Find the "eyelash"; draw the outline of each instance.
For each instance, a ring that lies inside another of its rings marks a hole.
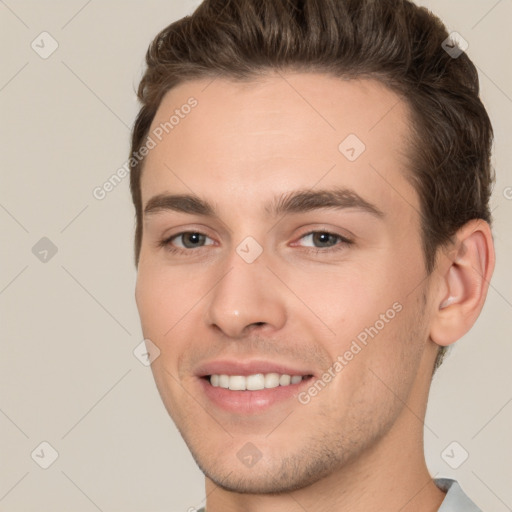
[[[340,243],[330,247],[319,248],[309,247],[305,247],[306,251],[314,254],[325,253],[333,253],[344,249],[348,246],[352,245],[353,241],[348,239],[345,237],[333,232],[322,230],[315,230],[304,234],[299,239],[299,240],[314,234],[325,234],[336,238]],[[158,245],[173,254],[180,254],[189,253],[205,247],[203,246],[196,248],[192,248],[184,249],[171,246],[171,241],[183,235],[190,234],[196,234],[210,238],[206,234],[199,231],[185,231],[173,235],[160,241]]]

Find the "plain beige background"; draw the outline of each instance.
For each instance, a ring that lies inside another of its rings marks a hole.
[[[0,368],[0,511],[187,511],[204,504],[203,478],[161,403],[149,369],[132,354],[142,339],[134,298],[135,271],[132,255],[134,217],[126,178],[102,200],[94,199],[93,190],[104,183],[128,158],[130,129],[138,109],[134,91],[142,72],[144,54],[151,39],[161,28],[190,12],[199,2],[175,0],[129,1],[100,0],[46,1],[0,1],[0,28],[2,35],[0,81],[1,157],[0,220],[2,227],[0,298],[2,334]],[[484,511],[504,512],[512,509],[512,381],[510,367],[512,356],[512,244],[510,234],[512,211],[512,143],[512,74],[510,65],[512,5],[511,0],[429,0],[423,2],[469,42],[468,53],[478,67],[484,100],[496,131],[494,162],[498,178],[492,200],[497,264],[485,309],[471,333],[459,341],[434,380],[425,428],[426,457],[432,475],[456,478]],[[45,59],[39,55],[52,50],[52,39],[59,47]],[[52,462],[54,449],[59,456],[46,470],[39,466]],[[48,241],[39,242],[46,236],[58,251],[53,255]]]

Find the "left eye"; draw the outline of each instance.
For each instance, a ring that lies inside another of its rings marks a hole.
[[[335,245],[337,241],[347,244],[352,243],[347,239],[337,234],[321,231],[315,231],[302,236],[300,240],[307,240],[315,245],[312,247],[321,248],[327,248],[331,247]]]

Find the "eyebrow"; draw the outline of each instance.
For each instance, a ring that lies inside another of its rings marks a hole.
[[[269,202],[264,205],[264,212],[273,217],[290,214],[296,214],[321,209],[333,209],[337,210],[350,209],[356,209],[369,213],[378,218],[383,218],[384,214],[378,207],[363,198],[353,190],[345,188],[331,188],[323,190],[296,190],[275,197]],[[161,194],[149,199],[144,209],[144,215],[146,216],[164,211],[172,211],[209,217],[218,217],[215,206],[211,203],[193,194],[179,194],[175,195]]]

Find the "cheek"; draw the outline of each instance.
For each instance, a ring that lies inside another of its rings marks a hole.
[[[392,270],[387,268],[382,260],[373,264],[357,265],[334,267],[327,272],[323,269],[317,272],[297,273],[290,277],[290,283],[292,288],[303,301],[331,331],[335,336],[338,344],[348,342],[361,331],[375,323],[379,319],[379,315],[385,313],[400,298],[401,293],[393,279],[388,279]]]
[[[340,370],[333,382],[331,391],[334,398],[329,404],[337,403],[336,407],[339,415],[351,415],[355,410],[354,429],[376,429],[377,432],[396,417],[407,400],[417,375],[422,353],[422,341],[425,337],[424,320],[418,310],[417,305],[409,300],[389,309],[375,304],[371,316],[366,315],[366,324],[362,329],[358,319],[356,323],[351,319],[347,319],[345,332],[338,336],[336,347],[331,346],[331,358],[341,363]]]
[[[139,265],[136,286],[135,296],[143,330],[144,336],[150,338],[161,339],[165,333],[175,322],[174,317],[178,312],[177,303],[184,299],[180,294],[176,293],[176,282],[173,281],[169,272],[165,272],[160,268],[144,263]]]
[[[423,277],[415,261],[408,261],[393,255],[380,255],[376,258],[346,269],[336,267],[329,273],[316,274],[314,279],[311,274],[294,276],[294,287],[299,295],[306,298],[307,304],[330,330],[323,337],[323,344],[333,362],[346,354],[344,360],[349,361],[351,380],[360,379],[369,366],[379,368],[392,379],[397,375],[389,375],[391,369],[403,364],[403,360],[411,356],[415,359],[415,347],[411,346],[412,331],[418,328],[417,322],[421,307],[417,302],[418,285]],[[415,293],[410,292],[416,288]]]
[[[144,337],[149,339],[157,345],[168,364],[175,360],[182,352],[191,336],[199,326],[202,313],[200,300],[209,287],[199,272],[195,277],[193,271],[179,267],[165,266],[145,261],[139,268],[137,278],[135,295]]]

